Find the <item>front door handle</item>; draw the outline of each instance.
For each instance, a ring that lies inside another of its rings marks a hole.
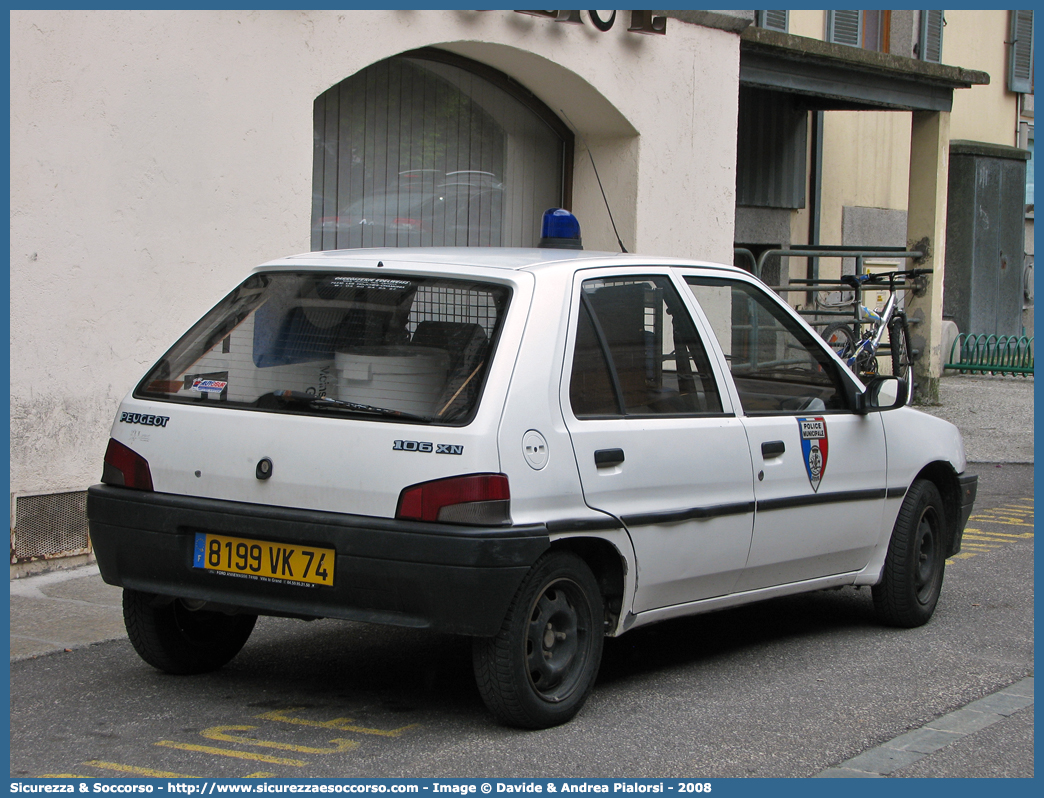
[[[624,451],[619,448],[610,449],[596,450],[594,453],[594,460],[597,468],[605,468],[618,465],[625,461]]]
[[[763,442],[761,446],[762,455],[766,458],[782,455],[785,451],[785,445],[783,441],[770,441],[768,442]]]

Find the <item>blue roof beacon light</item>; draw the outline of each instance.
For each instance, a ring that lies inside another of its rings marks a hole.
[[[544,248],[573,249],[583,249],[579,223],[575,216],[567,210],[560,208],[551,208],[544,212],[542,219],[541,238],[537,247]]]

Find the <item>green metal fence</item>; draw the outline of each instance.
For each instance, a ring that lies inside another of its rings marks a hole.
[[[1011,374],[1034,375],[1033,345],[1033,338],[1024,336],[1006,336],[965,334],[958,335],[950,349],[949,360],[943,368],[968,373]]]

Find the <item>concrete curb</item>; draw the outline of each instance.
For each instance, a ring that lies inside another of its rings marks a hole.
[[[818,774],[814,778],[882,778],[985,728],[1002,721],[1013,714],[1034,705],[1034,677],[1028,677],[1010,686],[973,702],[961,708],[856,756]]]

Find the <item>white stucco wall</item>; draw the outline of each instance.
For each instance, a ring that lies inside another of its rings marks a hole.
[[[312,159],[312,102],[320,92],[377,60],[420,46],[440,46],[483,61],[512,75],[556,110],[563,110],[592,147],[627,249],[731,261],[739,47],[737,35],[671,21],[666,37],[629,34],[625,11],[609,33],[506,12],[416,11],[16,11],[11,14],[11,485],[14,494],[79,490],[98,480],[109,427],[119,400],[174,339],[259,261],[309,248]],[[574,201],[588,249],[616,246],[584,146],[577,141]]]

